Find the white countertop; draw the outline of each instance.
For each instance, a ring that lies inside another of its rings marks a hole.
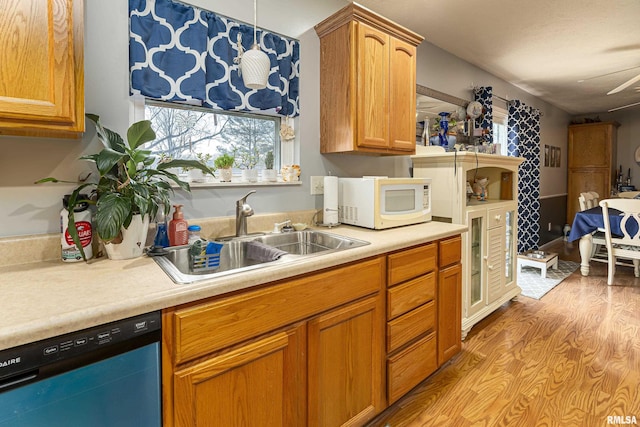
[[[2,319],[0,326],[0,350],[152,311],[202,299],[338,265],[454,235],[467,231],[467,226],[437,222],[430,223],[378,231],[346,226],[341,226],[324,231],[369,241],[370,245],[304,259],[296,262],[276,265],[192,284],[175,284],[152,259],[145,256],[130,260],[114,261],[103,258],[84,263],[64,263],[59,260],[0,267],[0,292]]]

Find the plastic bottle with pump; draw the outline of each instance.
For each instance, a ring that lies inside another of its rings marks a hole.
[[[157,224],[156,234],[154,240],[154,244],[155,246],[164,248],[170,246],[168,235],[166,216],[162,210],[159,210],[156,224]]]
[[[87,260],[93,258],[93,251],[92,244],[93,240],[92,215],[87,202],[81,202],[76,205],[74,209],[74,218],[77,232]],[[79,249],[75,244],[68,230],[68,202],[71,195],[68,194],[63,197],[63,208],[60,215],[61,233],[61,259],[65,262],[73,262],[82,261],[82,256]],[[79,195],[79,199],[88,198],[86,195]]]
[[[174,209],[173,218],[169,223],[169,242],[171,246],[175,246],[186,245],[188,242],[188,224],[184,217],[183,213],[181,209],[183,205],[173,205]]]

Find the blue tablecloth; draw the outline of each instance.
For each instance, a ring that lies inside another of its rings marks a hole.
[[[576,213],[571,230],[568,237],[568,241],[574,241],[579,239],[584,235],[589,234],[595,231],[599,228],[604,229],[604,219],[601,206],[596,207]],[[609,208],[609,215],[612,232],[615,235],[622,236],[620,225],[622,219],[621,212],[615,209]],[[627,222],[626,229],[633,236],[638,230],[638,223],[632,220]]]

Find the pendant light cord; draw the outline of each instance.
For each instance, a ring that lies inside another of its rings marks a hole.
[[[254,45],[258,44],[257,43],[256,41],[257,39],[256,32],[258,31],[256,30],[257,24],[257,0],[254,0]]]

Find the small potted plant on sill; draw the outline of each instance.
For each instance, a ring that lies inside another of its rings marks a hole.
[[[230,155],[225,153],[214,160],[214,166],[220,173],[220,182],[231,182],[232,176],[232,168],[236,159]]]
[[[202,169],[191,167],[187,167],[188,172],[190,181],[196,183],[200,183],[205,182],[206,178],[205,179],[205,174]],[[208,165],[208,163],[211,159],[211,154],[207,153],[196,153],[196,160],[203,164]]]
[[[265,170],[262,171],[262,177],[263,181],[272,182],[277,181],[277,173],[274,169],[274,158],[273,151],[268,151],[265,156]]]
[[[245,182],[257,182],[257,178],[258,174],[255,168],[259,162],[260,155],[256,148],[255,150],[247,152],[243,152],[237,155],[237,166],[242,168],[242,180]]]
[[[87,118],[94,122],[98,139],[102,142],[104,148],[98,153],[81,157],[80,160],[89,160],[95,164],[98,178],[97,182],[82,182],[71,193],[68,203],[69,234],[81,253],[82,257],[86,259],[78,234],[74,217],[74,208],[84,201],[96,205],[94,224],[98,236],[105,244],[107,255],[112,259],[125,259],[138,257],[143,254],[150,219],[154,218],[161,206],[165,215],[169,213],[173,191],[170,180],[186,191],[190,191],[189,184],[168,170],[183,167],[196,168],[213,175],[213,170],[198,160],[171,160],[160,162],[142,145],[157,138],[149,120],[138,121],[129,127],[126,141],[117,133],[101,125],[98,115],[86,114]],[[74,183],[50,177],[39,180],[35,183],[54,182]],[[80,193],[86,193],[87,189],[92,190],[88,201]]]

